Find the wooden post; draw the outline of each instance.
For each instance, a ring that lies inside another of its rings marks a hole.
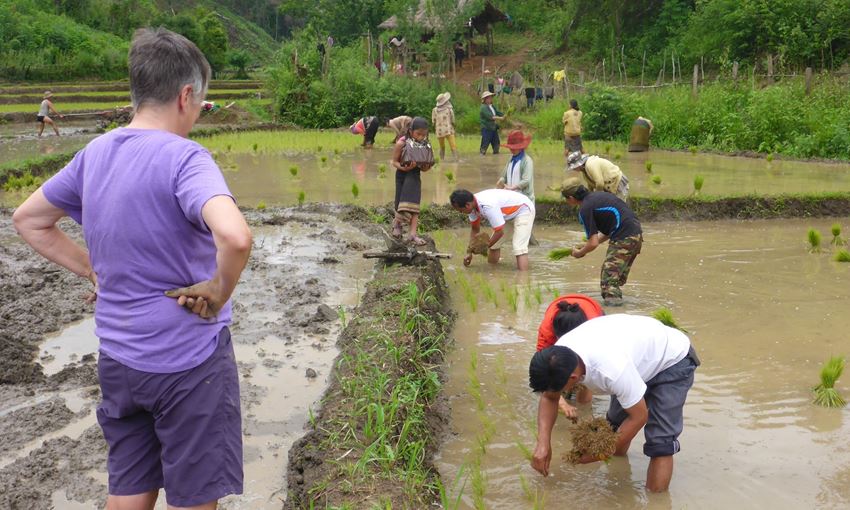
[[[297,74],[298,62],[298,53],[297,46],[294,50],[294,65],[296,74]]]
[[[699,70],[699,64],[694,64],[693,72],[692,85],[692,96],[696,99],[698,92]]]
[[[671,55],[672,75],[672,81],[675,85],[676,79],[676,67],[675,52],[671,50]]]
[[[704,67],[704,56],[701,56],[700,64],[701,82],[703,83],[705,82]]]
[[[624,45],[622,45],[621,48],[621,63],[624,80],[626,82],[628,81],[628,77],[627,70],[625,63]]]
[[[805,95],[810,95],[812,86],[813,71],[811,67],[806,67],[805,72]]]
[[[378,62],[379,60],[378,68],[379,76],[383,76],[383,66],[384,62],[383,53],[383,44],[379,36],[378,43]]]
[[[456,60],[454,56],[454,49],[453,47],[449,49],[449,58],[451,62],[452,79],[455,84],[457,83],[456,68]]]
[[[485,80],[485,59],[486,58],[482,57],[481,62],[481,86],[480,93],[479,95],[484,93],[487,90]]]
[[[646,54],[646,50],[644,50],[643,55],[641,73],[641,80],[640,85],[644,87],[644,76],[645,68]]]
[[[367,31],[367,40],[368,48],[367,53],[368,57],[368,65],[371,66],[373,65],[372,52],[372,36],[371,31]]]
[[[774,81],[773,54],[768,54],[767,59],[767,65],[768,83],[773,85]]]
[[[584,71],[579,71],[579,85],[583,86],[585,81],[585,75]]]
[[[738,76],[739,70],[739,63],[736,61],[733,62],[732,73],[732,77],[734,82],[737,83]]]

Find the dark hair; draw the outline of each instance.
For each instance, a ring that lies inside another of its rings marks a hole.
[[[208,62],[196,45],[181,35],[160,27],[155,29],[140,29],[135,32],[129,53],[128,63],[131,100],[136,110],[148,104],[163,104],[168,103],[177,97],[184,86],[192,85],[194,98],[199,102],[203,99],[210,79],[211,71]]]
[[[470,191],[463,189],[459,189],[452,192],[450,196],[450,202],[452,206],[463,207],[469,203],[474,201],[474,196]]]
[[[576,110],[579,110],[579,108],[577,100],[573,99],[572,99],[569,101],[570,107]]]
[[[428,121],[424,118],[420,117],[414,117],[411,121],[404,135],[407,138],[412,138],[412,132],[421,129],[429,129]]]
[[[586,315],[578,304],[560,301],[557,306],[559,310],[553,320],[553,329],[557,337],[560,337],[587,321]]]
[[[570,376],[578,365],[579,358],[576,353],[567,347],[555,345],[542,350],[534,354],[529,365],[529,384],[534,392],[542,392],[549,391],[558,392],[563,390]]]
[[[580,185],[573,190],[567,189],[562,190],[562,196],[565,198],[573,197],[582,202],[589,192],[584,185]]]

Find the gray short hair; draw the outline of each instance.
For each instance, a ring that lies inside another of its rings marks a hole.
[[[165,104],[175,99],[184,85],[192,85],[196,100],[201,101],[205,95],[212,71],[206,59],[196,45],[183,36],[161,27],[154,29],[140,29],[135,32],[129,53],[129,75],[131,100],[135,109],[148,104]]]

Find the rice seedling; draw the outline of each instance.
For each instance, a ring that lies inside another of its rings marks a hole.
[[[831,227],[831,231],[833,238],[831,244],[836,246],[840,246],[844,244],[844,240],[841,237],[841,225],[838,223],[834,223]]]
[[[680,326],[678,324],[673,317],[672,313],[670,309],[665,307],[661,307],[654,311],[652,314],[653,317],[660,322],[669,327],[677,329],[683,332],[688,333],[688,331]]]
[[[606,418],[601,417],[586,419],[582,419],[572,427],[572,450],[564,456],[569,463],[577,464],[583,456],[589,455],[600,460],[605,460],[614,454],[616,447],[617,434],[612,428]]]
[[[254,153],[255,151],[255,154],[258,150],[258,143],[254,143],[252,147]]]
[[[520,484],[526,499],[533,505],[532,510],[543,510],[545,502],[541,488],[537,486],[533,489],[526,478],[521,473],[520,478]],[[530,455],[528,459],[530,461]]]
[[[845,249],[840,249],[835,253],[834,258],[834,260],[838,262],[850,262],[850,251],[849,251]]]
[[[515,286],[510,288],[505,291],[505,295],[508,303],[511,308],[514,312],[518,312],[518,291]]]
[[[837,392],[834,388],[835,383],[842,374],[845,366],[845,359],[841,356],[833,356],[822,366],[820,374],[820,383],[812,389],[816,397],[813,402],[818,405],[831,408],[840,408],[845,406],[846,402]]]
[[[661,184],[662,180],[662,178],[658,175],[654,175],[651,180],[654,184],[659,185]]]
[[[486,480],[480,464],[480,458],[477,458],[473,464],[470,476],[470,482],[472,490],[473,507],[477,510],[486,510],[486,505],[484,499],[486,488]]]
[[[446,171],[444,175],[449,183],[453,183],[455,180],[455,176],[453,172],[451,171]]]
[[[316,148],[316,152],[318,153],[322,152],[323,148],[322,145],[318,145]]]
[[[467,369],[467,388],[471,397],[473,398],[479,411],[483,411],[485,408],[485,404],[481,392],[481,385],[477,370],[478,368],[478,355],[477,351],[472,351]]]
[[[301,207],[304,203],[306,198],[306,194],[304,190],[300,191],[297,198],[298,204]]]
[[[542,304],[542,288],[540,284],[538,284],[533,290],[533,294],[535,299],[538,304]]]
[[[485,300],[493,302],[494,307],[498,308],[498,298],[496,293],[493,288],[490,284],[486,279],[482,279],[480,286],[484,295]]]
[[[694,178],[693,185],[695,194],[698,194],[701,190],[703,186],[704,182],[704,176],[698,174]]]
[[[291,167],[290,165],[289,171],[292,177],[297,177],[297,176],[299,172],[299,167],[296,165],[292,165]]]
[[[356,182],[352,184],[351,191],[352,195],[356,200],[359,196],[360,191],[358,186]]]
[[[819,253],[821,250],[821,233],[817,230],[811,227],[808,231],[807,238],[809,245],[808,251],[811,253]]]
[[[618,153],[617,152],[614,156],[615,161],[616,160],[620,160],[622,158],[622,154]]]
[[[652,173],[653,163],[650,161],[646,161],[645,164],[645,168],[648,173]]]
[[[323,163],[323,164],[327,162],[327,156],[323,155],[320,158],[321,163]]]
[[[558,248],[550,251],[548,255],[549,260],[557,261],[563,259],[572,255],[572,248]]]
[[[337,156],[341,153],[340,152],[338,148],[334,148],[334,155]]]
[[[691,153],[695,155],[698,151],[698,147],[696,146],[690,146],[689,149]]]
[[[449,498],[449,492],[439,478],[436,483],[440,497],[440,507],[449,510],[456,510],[459,508],[466,484],[468,478],[463,476],[466,470],[466,465],[461,465],[452,483],[452,491],[455,495],[454,499]]]
[[[611,144],[606,144],[604,148],[604,150],[605,154],[609,154],[611,150]]]
[[[227,152],[231,152],[232,148],[232,144],[227,144],[226,146],[226,150]]]
[[[266,205],[265,201],[262,200],[258,202],[257,207],[256,205],[257,210],[265,210],[267,206]]]
[[[766,157],[767,162],[769,163],[773,161],[774,159],[774,153],[769,153]]]

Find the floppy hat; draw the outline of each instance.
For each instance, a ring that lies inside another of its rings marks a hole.
[[[48,90],[49,91],[45,91],[43,95],[43,99],[48,99],[52,97],[53,95],[53,93],[52,92]]]
[[[507,139],[507,143],[503,144],[502,143],[502,147],[515,150],[521,150],[526,148],[531,143],[532,137],[531,135],[525,136],[521,130],[515,130],[510,132]]]
[[[436,106],[440,107],[444,105],[450,101],[451,97],[451,96],[450,92],[445,92],[443,93],[438,95],[436,99]]]
[[[481,99],[482,101],[488,97],[495,96],[495,93],[489,91],[485,91],[481,96]]]
[[[574,197],[579,188],[585,184],[582,179],[575,177],[565,179],[562,183],[561,188],[561,194],[565,197],[569,196]]]
[[[573,170],[585,164],[590,155],[583,154],[579,151],[574,151],[568,155],[567,161],[568,169]]]

